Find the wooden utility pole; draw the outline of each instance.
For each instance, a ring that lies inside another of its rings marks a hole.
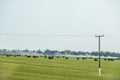
[[[101,45],[100,44],[100,38],[105,36],[103,35],[99,35],[94,37],[98,37],[98,45],[99,57],[98,69],[99,77],[101,74],[101,70],[100,57],[100,51],[101,53],[100,49]]]

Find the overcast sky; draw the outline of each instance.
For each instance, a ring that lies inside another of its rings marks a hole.
[[[47,49],[58,50],[68,50],[87,51],[97,51],[98,49],[98,43],[97,45],[98,39],[94,37],[95,35],[99,34],[103,34],[106,36],[101,38],[101,49],[104,51],[111,51],[120,52],[120,0],[0,0],[0,45],[0,49],[5,49],[3,48],[10,49],[35,49],[35,50],[39,49],[43,50]],[[29,34],[29,36],[22,35],[18,35],[19,34]],[[2,33],[8,33],[9,35],[5,35],[1,34]],[[11,33],[17,34],[15,35],[10,35]],[[52,35],[57,35],[55,36],[50,36]],[[59,35],[63,35],[64,36],[59,36]]]

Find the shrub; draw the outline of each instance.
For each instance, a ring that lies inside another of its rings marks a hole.
[[[79,57],[75,58],[78,60],[79,60]]]
[[[16,55],[12,55],[15,57],[16,57]]]
[[[33,58],[39,58],[39,56],[33,56]]]
[[[8,57],[9,57],[9,55],[5,55]]]
[[[53,59],[55,57],[53,56],[49,56],[48,59]]]
[[[98,61],[99,60],[95,58],[94,61]]]
[[[65,57],[65,59],[68,59],[68,57]]]
[[[92,57],[89,58],[92,59]]]
[[[105,61],[108,59],[104,58]]]
[[[58,58],[59,58],[59,56],[55,57]]]
[[[111,59],[111,61],[114,61],[114,59]]]
[[[82,60],[86,59],[88,58],[84,58],[83,56]]]
[[[22,56],[20,55],[15,55],[18,56]]]
[[[27,56],[27,58],[31,58],[31,56]]]
[[[45,56],[44,54],[44,58],[47,58],[46,54]]]
[[[108,59],[108,61],[114,61],[114,59]]]
[[[42,55],[39,57],[44,57]]]

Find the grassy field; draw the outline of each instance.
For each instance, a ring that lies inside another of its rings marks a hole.
[[[88,59],[84,60],[80,59],[81,60],[76,60],[76,58],[71,58],[67,59],[61,58],[55,58],[51,60],[46,58],[36,58],[18,57],[12,57],[0,56],[0,80],[120,80],[120,60],[110,61],[106,61],[102,60],[101,63],[102,71],[102,75],[100,76],[98,76],[98,62],[93,60],[94,59]]]

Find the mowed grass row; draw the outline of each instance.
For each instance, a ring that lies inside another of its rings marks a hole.
[[[119,60],[111,61],[106,61],[102,60],[101,63],[102,71],[102,75],[100,76],[98,76],[98,61],[94,61],[93,59],[88,59],[84,60],[80,59],[81,60],[76,60],[76,58],[67,58],[69,59],[61,58],[48,59],[46,58],[36,58],[18,57],[12,57],[0,56],[0,80],[120,80],[120,62]]]

